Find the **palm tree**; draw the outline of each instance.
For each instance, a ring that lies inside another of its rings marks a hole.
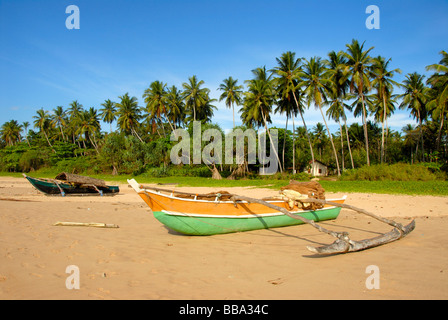
[[[98,146],[92,138],[100,129],[99,118],[96,111],[93,107],[88,110],[83,111],[80,113],[79,124],[78,129],[77,127],[76,133],[80,135],[84,135],[84,140],[89,140],[94,147],[98,154],[99,154]],[[85,143],[84,146],[86,148]]]
[[[168,112],[166,98],[167,93],[166,88],[166,84],[159,81],[155,81],[151,83],[149,88],[144,91],[143,97],[147,107],[146,111],[147,111],[149,115],[148,119],[152,122],[153,132],[155,132],[156,123],[155,122],[157,118],[162,124],[163,129],[162,117],[162,113],[166,118],[173,132],[174,128],[168,116]]]
[[[57,106],[53,111],[52,121],[52,125],[59,128],[60,130],[63,141],[66,141],[65,136],[62,128],[65,126],[66,126],[66,112],[64,111],[62,106]]]
[[[69,117],[69,128],[72,135],[73,143],[75,143],[75,134],[79,121],[79,119],[80,115],[83,110],[83,106],[76,100],[69,104],[69,108],[67,113]],[[79,146],[79,142],[78,140],[78,144]]]
[[[349,127],[349,135],[354,147],[356,149],[362,148],[363,145],[365,145],[364,140],[364,133],[363,126],[358,124],[359,123],[352,123]]]
[[[428,80],[428,84],[432,84],[432,89],[430,93],[432,97],[431,101],[428,103],[428,107],[433,110],[433,119],[438,119],[440,116],[440,125],[437,140],[437,149],[441,148],[440,147],[441,134],[442,132],[448,101],[448,53],[444,51],[441,51],[442,58],[438,64],[433,64],[426,67],[428,71],[432,70],[436,72]]]
[[[428,79],[427,84],[430,84],[431,86],[428,92],[428,101],[427,108],[431,115],[433,120],[440,122],[436,142],[436,149],[439,150],[440,146],[441,137],[445,121],[447,114],[447,109],[448,101],[447,101],[443,91],[448,87],[448,74],[445,75],[435,74]]]
[[[268,78],[263,80],[262,78],[260,79],[253,79],[248,82],[248,91],[245,98],[244,105],[246,110],[243,112],[242,117],[244,114],[243,123],[246,124],[250,124],[253,122],[257,123],[258,125],[263,124],[271,142],[271,150],[275,153],[281,173],[283,172],[282,166],[276,149],[273,143],[270,132],[267,126],[267,122],[270,122],[270,115],[275,97],[275,93],[272,86],[272,82]]]
[[[189,78],[189,83],[183,83],[184,92],[183,92],[185,103],[186,108],[193,111],[193,120],[196,121],[196,117],[197,109],[206,104],[208,97],[208,92],[209,90],[205,88],[200,87],[205,83],[202,80],[198,81],[196,75]]]
[[[206,96],[205,103],[200,106],[196,113],[197,120],[199,120],[204,123],[210,123],[214,113],[214,110],[218,110],[216,106],[212,104],[217,100],[215,99],[211,99],[209,96],[209,89],[206,89]]]
[[[341,128],[340,119],[344,120],[344,125],[346,134],[346,138],[352,167],[354,170],[354,165],[353,156],[351,150],[349,135],[346,120],[345,108],[351,111],[351,107],[344,102],[347,96],[347,92],[349,87],[347,61],[342,51],[337,52],[332,51],[328,54],[330,58],[326,62],[328,68],[329,80],[330,78],[332,88],[330,96],[332,100],[329,104],[329,108],[327,111],[327,115],[336,121],[340,125],[341,137],[342,167],[344,171],[344,155],[342,127]]]
[[[288,126],[288,122],[289,118],[294,111],[296,110],[293,106],[291,109],[291,102],[286,99],[281,99],[283,98],[279,97],[279,100],[275,101],[277,106],[275,110],[274,109],[275,113],[284,114],[285,112],[286,116],[286,121],[284,133],[282,155],[282,160],[283,166],[285,169],[285,154],[287,130]],[[294,141],[295,133],[293,132],[293,173],[295,170],[295,158],[295,143]],[[279,88],[275,91],[279,92]],[[294,125],[293,127],[293,131],[294,131]]]
[[[104,107],[100,110],[100,115],[103,121],[110,124],[110,132],[112,132],[112,122],[115,121],[116,117],[116,107],[114,101],[113,103],[110,99],[106,99],[104,103],[100,104]]]
[[[157,80],[152,82],[149,87],[145,91],[143,95],[144,101],[146,104],[147,120],[152,128],[152,133],[158,132],[157,125],[159,121],[161,125],[165,136],[165,131],[162,119],[162,114],[164,114],[166,109],[165,109],[163,100],[165,95],[165,90],[166,84]]]
[[[260,111],[260,109],[256,107],[257,106],[252,104],[252,105],[248,103],[247,98],[247,93],[245,93],[246,97],[244,99],[242,109],[241,107],[239,111],[241,114],[240,118],[241,118],[243,125],[244,125],[249,128],[253,129],[255,127],[259,128],[259,127],[263,125],[263,120]],[[270,124],[271,122],[270,115],[267,120]]]
[[[47,141],[47,142],[51,148],[53,147],[49,140],[47,133],[47,129],[48,130],[52,127],[52,123],[51,122],[50,117],[47,111],[44,111],[42,108],[37,111],[37,116],[33,116],[34,119],[36,119],[34,122],[35,127],[40,129],[40,130],[44,135]]]
[[[344,112],[344,106],[342,102],[337,99],[332,100],[328,102],[329,107],[326,113],[326,114],[329,118],[334,120],[339,126],[340,130],[341,146],[341,159],[342,171],[346,170],[345,169],[345,167],[344,160],[345,160],[344,153],[343,132],[342,126],[340,122],[341,118],[345,118],[345,114],[341,114]],[[352,167],[354,167],[353,160],[352,162]],[[350,146],[349,149],[350,151]]]
[[[249,89],[245,97],[245,106],[242,111],[242,115],[243,123],[250,127],[255,124],[259,127],[264,125],[270,139],[271,145],[274,150],[281,172],[283,172],[277,151],[273,145],[272,137],[271,137],[270,132],[267,128],[267,123],[271,123],[271,119],[270,115],[275,97],[275,92],[272,81],[272,73],[268,73],[265,66],[256,68],[251,71],[254,75],[254,79],[245,81],[248,85]],[[253,101],[258,99],[258,102]]]
[[[83,105],[81,104],[76,100],[69,104],[68,115],[72,118],[74,118],[78,116],[83,109]]]
[[[418,139],[419,134],[415,128],[415,126],[411,124],[407,124],[406,126],[402,128],[402,130],[405,134],[404,140],[403,142],[405,147],[409,148],[410,150],[410,157],[411,165],[413,162],[413,155],[412,150],[418,143]]]
[[[392,96],[393,89],[394,85],[399,86],[399,84],[392,79],[394,73],[400,73],[401,75],[401,70],[399,69],[388,70],[389,64],[391,59],[386,60],[383,56],[379,56],[372,59],[372,66],[371,68],[374,78],[371,85],[377,89],[377,96],[379,100],[378,109],[382,105],[383,113],[381,123],[382,121],[382,130],[381,153],[381,163],[383,163],[385,156],[384,129],[384,125],[386,121],[386,117],[390,110],[388,110],[389,103]]]
[[[289,51],[282,54],[280,58],[276,58],[277,66],[272,70],[277,77],[274,79],[277,91],[280,98],[277,104],[278,106],[275,112],[286,113],[286,132],[289,117],[292,117],[293,123],[293,173],[295,173],[295,125],[294,120],[298,113],[300,113],[305,130],[305,133],[307,137],[310,149],[312,160],[314,163],[314,154],[311,142],[303,115],[303,111],[304,107],[300,97],[304,94],[300,91],[299,84],[301,68],[300,66],[301,58],[295,58],[295,53]],[[283,154],[283,162],[284,164],[285,143],[286,139],[284,139]],[[296,104],[291,103],[293,98],[295,103]]]
[[[254,78],[253,80],[260,80],[267,81],[271,81],[272,74],[270,73],[266,70],[266,66],[262,66],[264,67],[259,67],[252,70],[251,71],[254,76]],[[252,81],[248,79],[247,83],[249,83]]]
[[[445,51],[443,50],[439,53],[442,55],[442,59],[440,60],[439,64],[433,64],[426,67],[427,72],[428,71],[432,70],[437,72],[440,73],[448,73],[448,53]]]
[[[22,123],[22,127],[24,132],[25,138],[26,139],[29,146],[30,148],[30,143],[28,139],[28,129],[30,125],[31,124],[27,121],[26,121]]]
[[[0,129],[0,138],[6,142],[8,146],[11,146],[20,141],[21,139],[20,133],[22,129],[22,127],[16,120],[12,120],[3,124],[1,128]]]
[[[222,85],[221,83],[218,89],[219,90],[223,91],[218,101],[221,101],[225,99],[225,103],[228,108],[232,108],[233,114],[233,127],[235,130],[235,116],[234,105],[241,105],[242,101],[242,93],[243,85],[237,85],[238,80],[231,77],[231,76],[226,79],[224,79]]]
[[[365,103],[365,92],[369,91],[371,87],[370,78],[370,73],[369,69],[371,62],[371,58],[368,53],[374,48],[372,47],[364,51],[364,42],[361,46],[357,40],[353,39],[351,44],[346,44],[347,52],[344,52],[344,56],[347,58],[347,64],[351,73],[350,88],[351,92],[355,92],[355,86],[362,108],[362,113],[364,133],[367,165],[370,166],[369,145],[367,127],[366,119],[367,117]]]
[[[408,74],[403,82],[403,86],[406,91],[401,95],[402,101],[400,105],[400,109],[409,109],[412,116],[418,121],[420,128],[420,134],[419,141],[421,138],[422,144],[422,154],[423,152],[423,146],[422,123],[426,119],[427,115],[426,105],[427,101],[428,89],[425,85],[423,80],[425,76],[419,74],[415,72],[414,73]],[[418,152],[418,142],[416,148],[416,157]]]
[[[185,105],[182,96],[182,92],[174,85],[168,89],[165,96],[165,100],[168,111],[167,118],[172,121],[175,128],[182,125],[185,119]]]
[[[141,111],[136,97],[130,97],[128,93],[125,94],[119,97],[120,102],[116,103],[117,111],[117,117],[118,115],[117,123],[120,130],[126,133],[130,133],[134,135],[143,143],[143,141],[135,130],[140,126],[139,120],[141,119]]]
[[[368,103],[373,114],[375,122],[383,124],[382,135],[382,139],[381,144],[384,143],[384,147],[381,146],[380,154],[384,148],[384,155],[383,160],[386,161],[387,147],[387,142],[389,134],[389,129],[387,123],[387,119],[393,114],[395,110],[395,106],[397,103],[397,99],[399,95],[393,95],[389,92],[386,92],[387,97],[385,102],[386,104],[386,108],[384,108],[384,99],[380,96],[380,92],[377,91],[372,97],[372,101]],[[383,130],[385,125],[385,131]],[[383,135],[385,136],[383,141]]]
[[[309,106],[312,101],[320,111],[327,129],[337,166],[338,176],[340,176],[340,170],[338,157],[331,134],[322,109],[322,105],[327,102],[327,96],[331,91],[331,80],[327,77],[329,76],[328,71],[320,57],[314,57],[304,63],[304,69],[301,75],[302,80],[301,85],[305,87],[304,91],[307,96]]]
[[[322,161],[322,150],[326,143],[326,136],[324,126],[322,123],[318,122],[313,130],[313,134],[315,143],[317,146],[319,153],[319,160]]]

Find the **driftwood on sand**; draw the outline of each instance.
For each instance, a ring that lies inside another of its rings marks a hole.
[[[57,222],[52,226],[64,226],[83,227],[87,227],[106,228],[119,228],[119,226],[114,224],[98,223],[90,222],[92,223],[73,222]]]

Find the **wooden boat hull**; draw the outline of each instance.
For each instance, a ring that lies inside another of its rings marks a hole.
[[[157,192],[142,187],[133,179],[127,181],[151,209],[156,219],[169,228],[183,234],[192,235],[210,235],[289,226],[303,224],[300,220],[294,219],[261,204],[255,203],[248,203],[244,201],[220,201],[217,199],[214,201],[179,198],[173,194],[169,195]],[[303,210],[296,207],[292,208],[288,208],[288,204],[282,200],[273,200],[268,202],[283,208],[289,209],[291,213],[303,216],[305,218],[316,221],[323,221],[337,218],[340,212],[341,208],[332,206],[327,206],[321,209],[313,210]],[[333,201],[341,203],[345,201],[345,197]]]
[[[153,213],[156,219],[169,228],[177,232],[188,235],[211,235],[266,229],[283,227],[304,224],[299,220],[293,219],[281,213],[277,215],[256,215],[244,217],[225,217],[189,215],[178,213],[159,211]],[[332,207],[334,208],[327,208],[314,211],[306,211],[298,213],[303,217],[317,222],[327,220],[336,219],[340,212],[341,208]]]
[[[38,190],[43,193],[50,195],[61,195],[61,188],[64,194],[80,195],[84,194],[97,195],[102,195],[97,190],[91,187],[81,187],[75,186],[71,184],[62,182],[57,184],[54,182],[36,178],[33,178],[25,175],[26,179]],[[115,194],[119,192],[119,186],[108,186],[104,187],[102,186],[98,186],[97,189],[102,192],[102,194]]]

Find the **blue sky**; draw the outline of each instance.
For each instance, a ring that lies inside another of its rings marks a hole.
[[[251,70],[260,66],[275,67],[275,58],[285,51],[295,51],[298,57],[325,56],[332,50],[342,50],[353,39],[366,42],[366,47],[375,47],[371,54],[392,58],[391,67],[401,69],[404,73],[396,76],[395,81],[402,81],[406,74],[415,71],[426,75],[425,66],[440,61],[440,50],[448,50],[448,0],[415,1],[379,0],[294,0],[238,0],[69,0],[0,0],[0,125],[12,119],[30,122],[38,109],[50,110],[60,105],[67,108],[70,102],[77,100],[86,107],[99,107],[107,98],[117,102],[119,96],[127,92],[137,98],[143,107],[142,94],[152,81],[159,80],[180,88],[192,74],[205,81],[205,86],[211,89],[211,96],[218,99],[220,92],[216,90],[223,79],[232,76],[241,83],[252,77]],[[213,119],[224,129],[232,128],[232,112],[221,103],[216,103],[218,108]],[[364,12],[370,4],[380,8],[380,30],[368,30],[364,23],[369,15]],[[66,6],[77,5],[80,11],[80,30],[67,30],[65,23],[67,17]],[[407,113],[396,111],[388,124],[396,131],[408,123],[414,123]],[[312,127],[323,118],[312,106],[305,114],[307,122]],[[273,124],[284,127],[285,118],[277,115]],[[361,119],[349,116],[349,122],[361,123]],[[332,129],[336,129],[334,122],[330,121]]]

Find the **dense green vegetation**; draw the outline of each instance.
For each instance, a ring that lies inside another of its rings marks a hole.
[[[400,188],[397,181],[426,181],[425,186],[433,186],[434,193],[443,194],[446,175],[448,154],[448,127],[446,122],[448,97],[448,54],[442,50],[440,63],[428,65],[427,70],[434,73],[428,77],[415,73],[408,73],[402,83],[394,82],[393,77],[402,70],[389,68],[390,59],[372,55],[374,48],[367,48],[354,39],[343,51],[329,53],[327,58],[297,59],[294,52],[286,52],[277,58],[273,69],[259,68],[253,69],[253,78],[240,84],[231,77],[224,79],[218,90],[222,93],[220,98],[234,115],[239,110],[243,130],[250,128],[271,130],[271,118],[274,113],[283,114],[288,121],[286,128],[278,128],[279,138],[278,148],[279,174],[259,180],[259,164],[247,164],[240,166],[234,164],[216,165],[222,177],[244,177],[243,185],[276,185],[291,178],[306,179],[304,174],[292,175],[293,169],[301,173],[314,158],[326,163],[334,174],[340,176],[340,180],[329,185],[330,189],[345,185],[355,186],[354,180],[387,181],[381,185],[373,183],[371,188],[383,190],[386,185],[396,190]],[[203,123],[202,129],[217,128],[225,138],[224,131],[212,122],[216,107],[204,82],[193,75],[180,89],[157,80],[152,82],[142,94],[143,106],[139,105],[138,98],[125,93],[114,102],[108,98],[99,108],[85,107],[75,100],[67,107],[57,106],[48,110],[39,109],[29,122],[19,123],[14,119],[5,123],[0,127],[0,172],[26,172],[38,170],[41,175],[64,171],[105,177],[138,176],[146,181],[180,181],[196,181],[194,177],[208,178],[213,175],[208,165],[173,165],[170,160],[170,150],[178,141],[170,141],[170,135],[177,127],[191,131],[194,119]],[[407,110],[416,121],[415,125],[409,124],[399,132],[388,129],[387,120],[397,108]],[[322,122],[310,128],[306,123],[306,109],[314,106],[322,115]],[[330,117],[339,124],[340,130],[334,133],[329,132],[327,121]],[[360,124],[346,125],[346,119],[350,113],[361,118]],[[101,128],[100,121],[110,124],[110,128]],[[399,86],[403,92],[400,96],[394,92]],[[374,122],[366,120],[369,114],[374,116]],[[220,181],[219,186],[234,182]],[[112,124],[116,124],[116,130],[112,131]],[[367,183],[361,189],[369,188]]]
[[[354,181],[342,180],[328,180],[324,179],[319,181],[327,192],[352,193],[370,193],[391,194],[414,195],[427,195],[448,196],[448,183],[443,180],[415,181],[392,181],[388,180],[384,181],[366,181],[358,180]],[[201,187],[205,186],[218,188],[241,187],[260,187],[278,190],[282,187],[288,185],[291,176],[286,176],[276,175],[273,177],[261,179],[215,180],[210,178],[185,176],[181,178],[178,176],[156,177],[147,174],[143,174],[136,177],[137,181],[143,184],[160,184],[160,187],[170,189],[174,186],[181,187]],[[91,177],[105,180],[113,184],[126,184],[128,179],[133,175],[114,175],[98,174]],[[54,178],[58,172],[45,169],[43,169],[31,174],[37,177]],[[0,174],[17,177],[22,177],[20,173],[7,173],[5,172]],[[294,177],[303,180],[304,176]]]

